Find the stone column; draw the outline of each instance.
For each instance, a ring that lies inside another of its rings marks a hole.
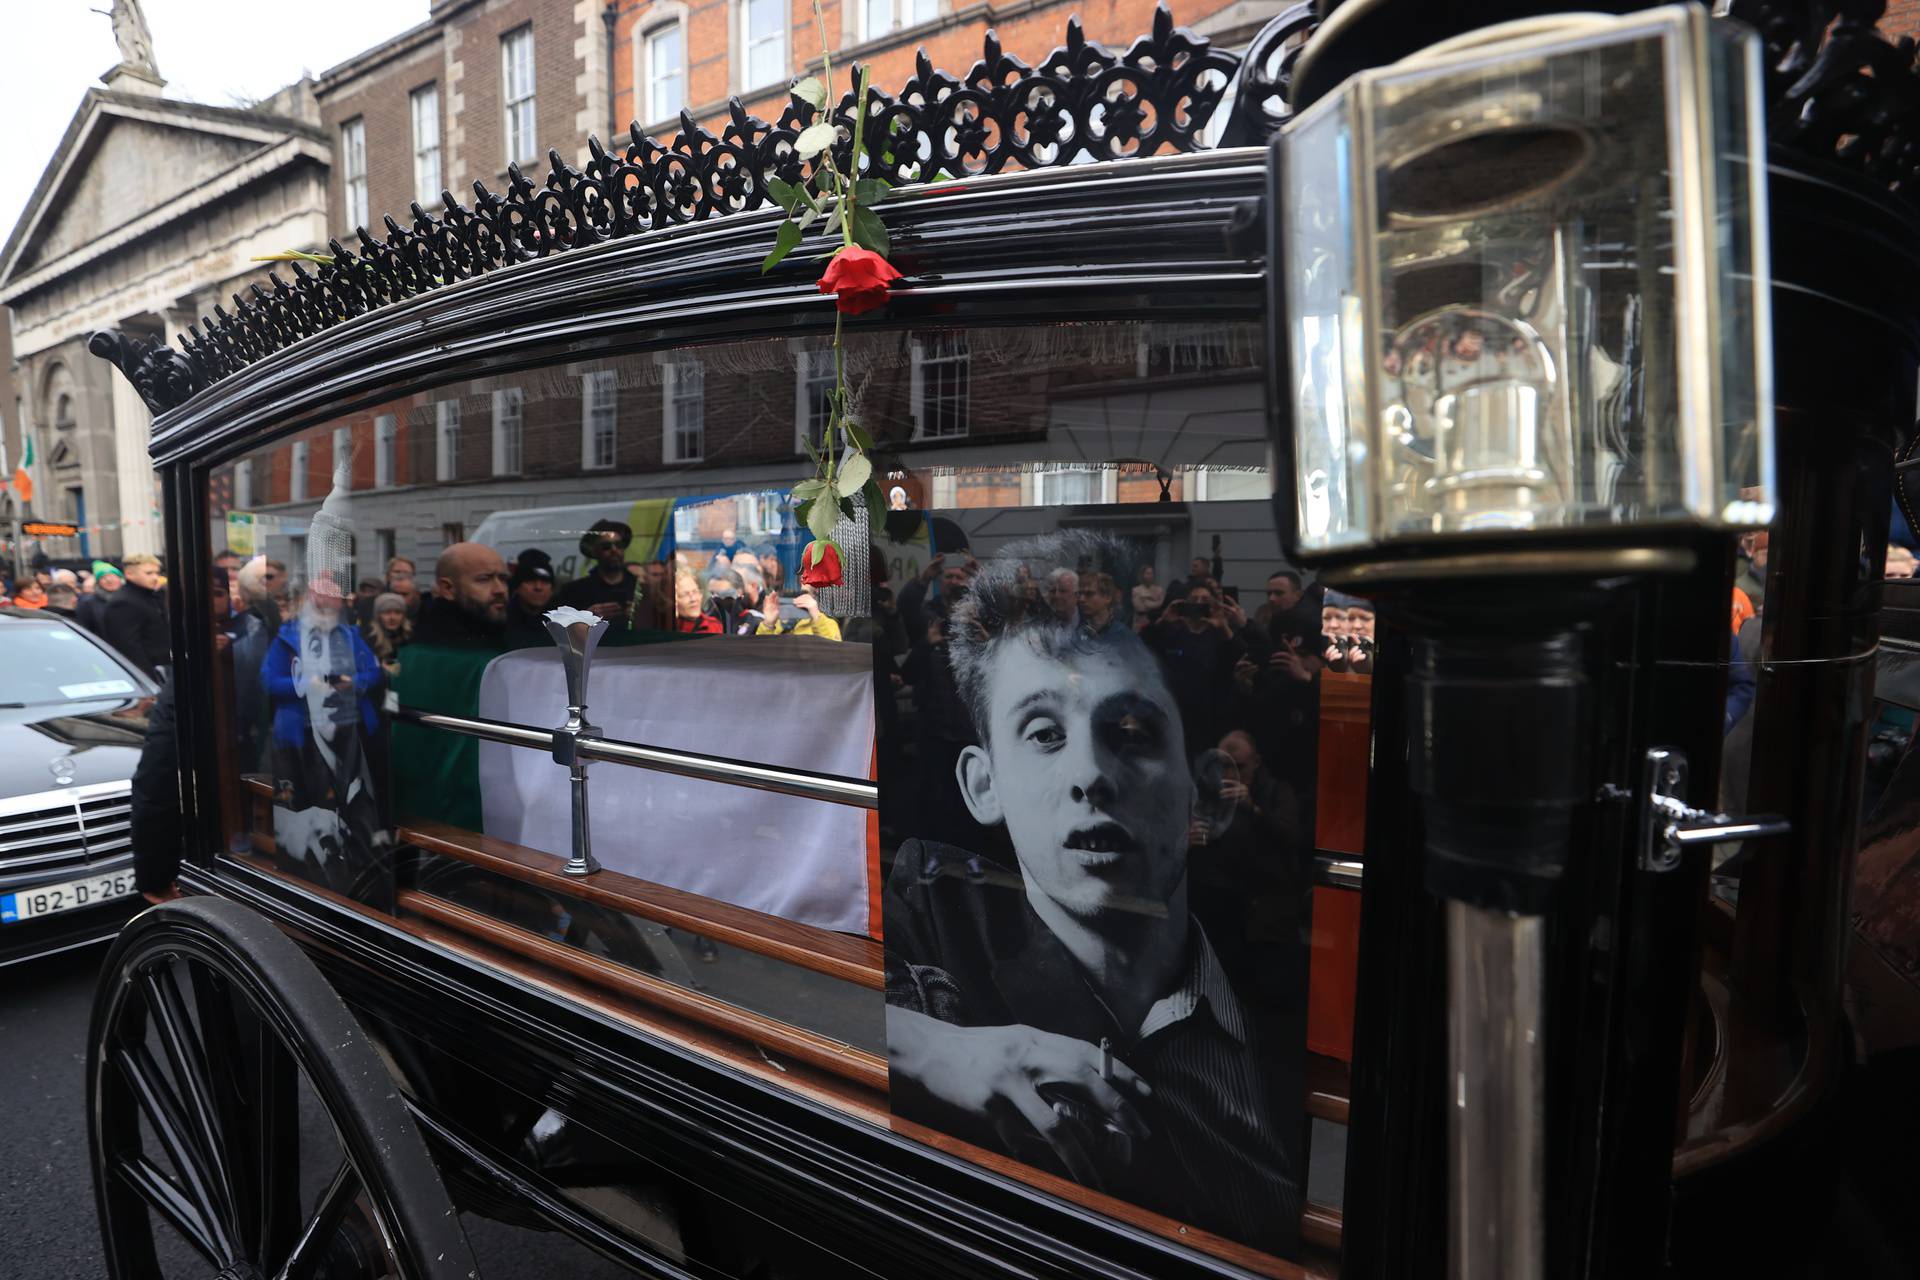
[[[146,553],[160,554],[163,543],[156,477],[148,457],[152,418],[137,392],[126,378],[115,373],[110,382],[112,389],[112,426],[114,477],[120,521],[120,554]]]

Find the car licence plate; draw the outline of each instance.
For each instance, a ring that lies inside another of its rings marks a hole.
[[[120,872],[36,887],[0,896],[0,925],[17,923],[37,917],[91,906],[132,894],[135,890],[134,874],[130,868]]]

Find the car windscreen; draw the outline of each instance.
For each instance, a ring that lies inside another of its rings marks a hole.
[[[0,663],[0,705],[15,706],[49,705],[91,698],[121,697],[140,693],[140,689],[128,672],[99,646],[71,628],[57,624],[25,623],[6,627],[0,634],[0,651],[4,651],[5,661]]]

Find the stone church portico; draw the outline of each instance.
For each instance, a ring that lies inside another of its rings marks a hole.
[[[308,81],[301,81],[252,108],[220,107],[169,99],[150,60],[141,65],[124,61],[88,90],[0,256],[0,302],[13,310],[14,378],[22,429],[33,439],[34,515],[81,524],[82,537],[47,540],[43,549],[56,559],[86,555],[113,558],[162,546],[158,489],[147,456],[151,417],[133,390],[84,349],[89,333],[114,328],[172,339],[200,316],[267,274],[251,257],[325,242],[326,178],[332,155]]]

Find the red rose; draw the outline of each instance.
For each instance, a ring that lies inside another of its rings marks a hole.
[[[848,247],[841,250],[831,259],[817,284],[820,292],[836,295],[836,306],[842,313],[858,315],[886,304],[890,283],[902,276],[881,254],[859,247]]]
[[[838,551],[831,542],[813,542],[808,544],[802,558],[801,581],[806,588],[821,588],[837,586],[843,582],[843,574]]]

